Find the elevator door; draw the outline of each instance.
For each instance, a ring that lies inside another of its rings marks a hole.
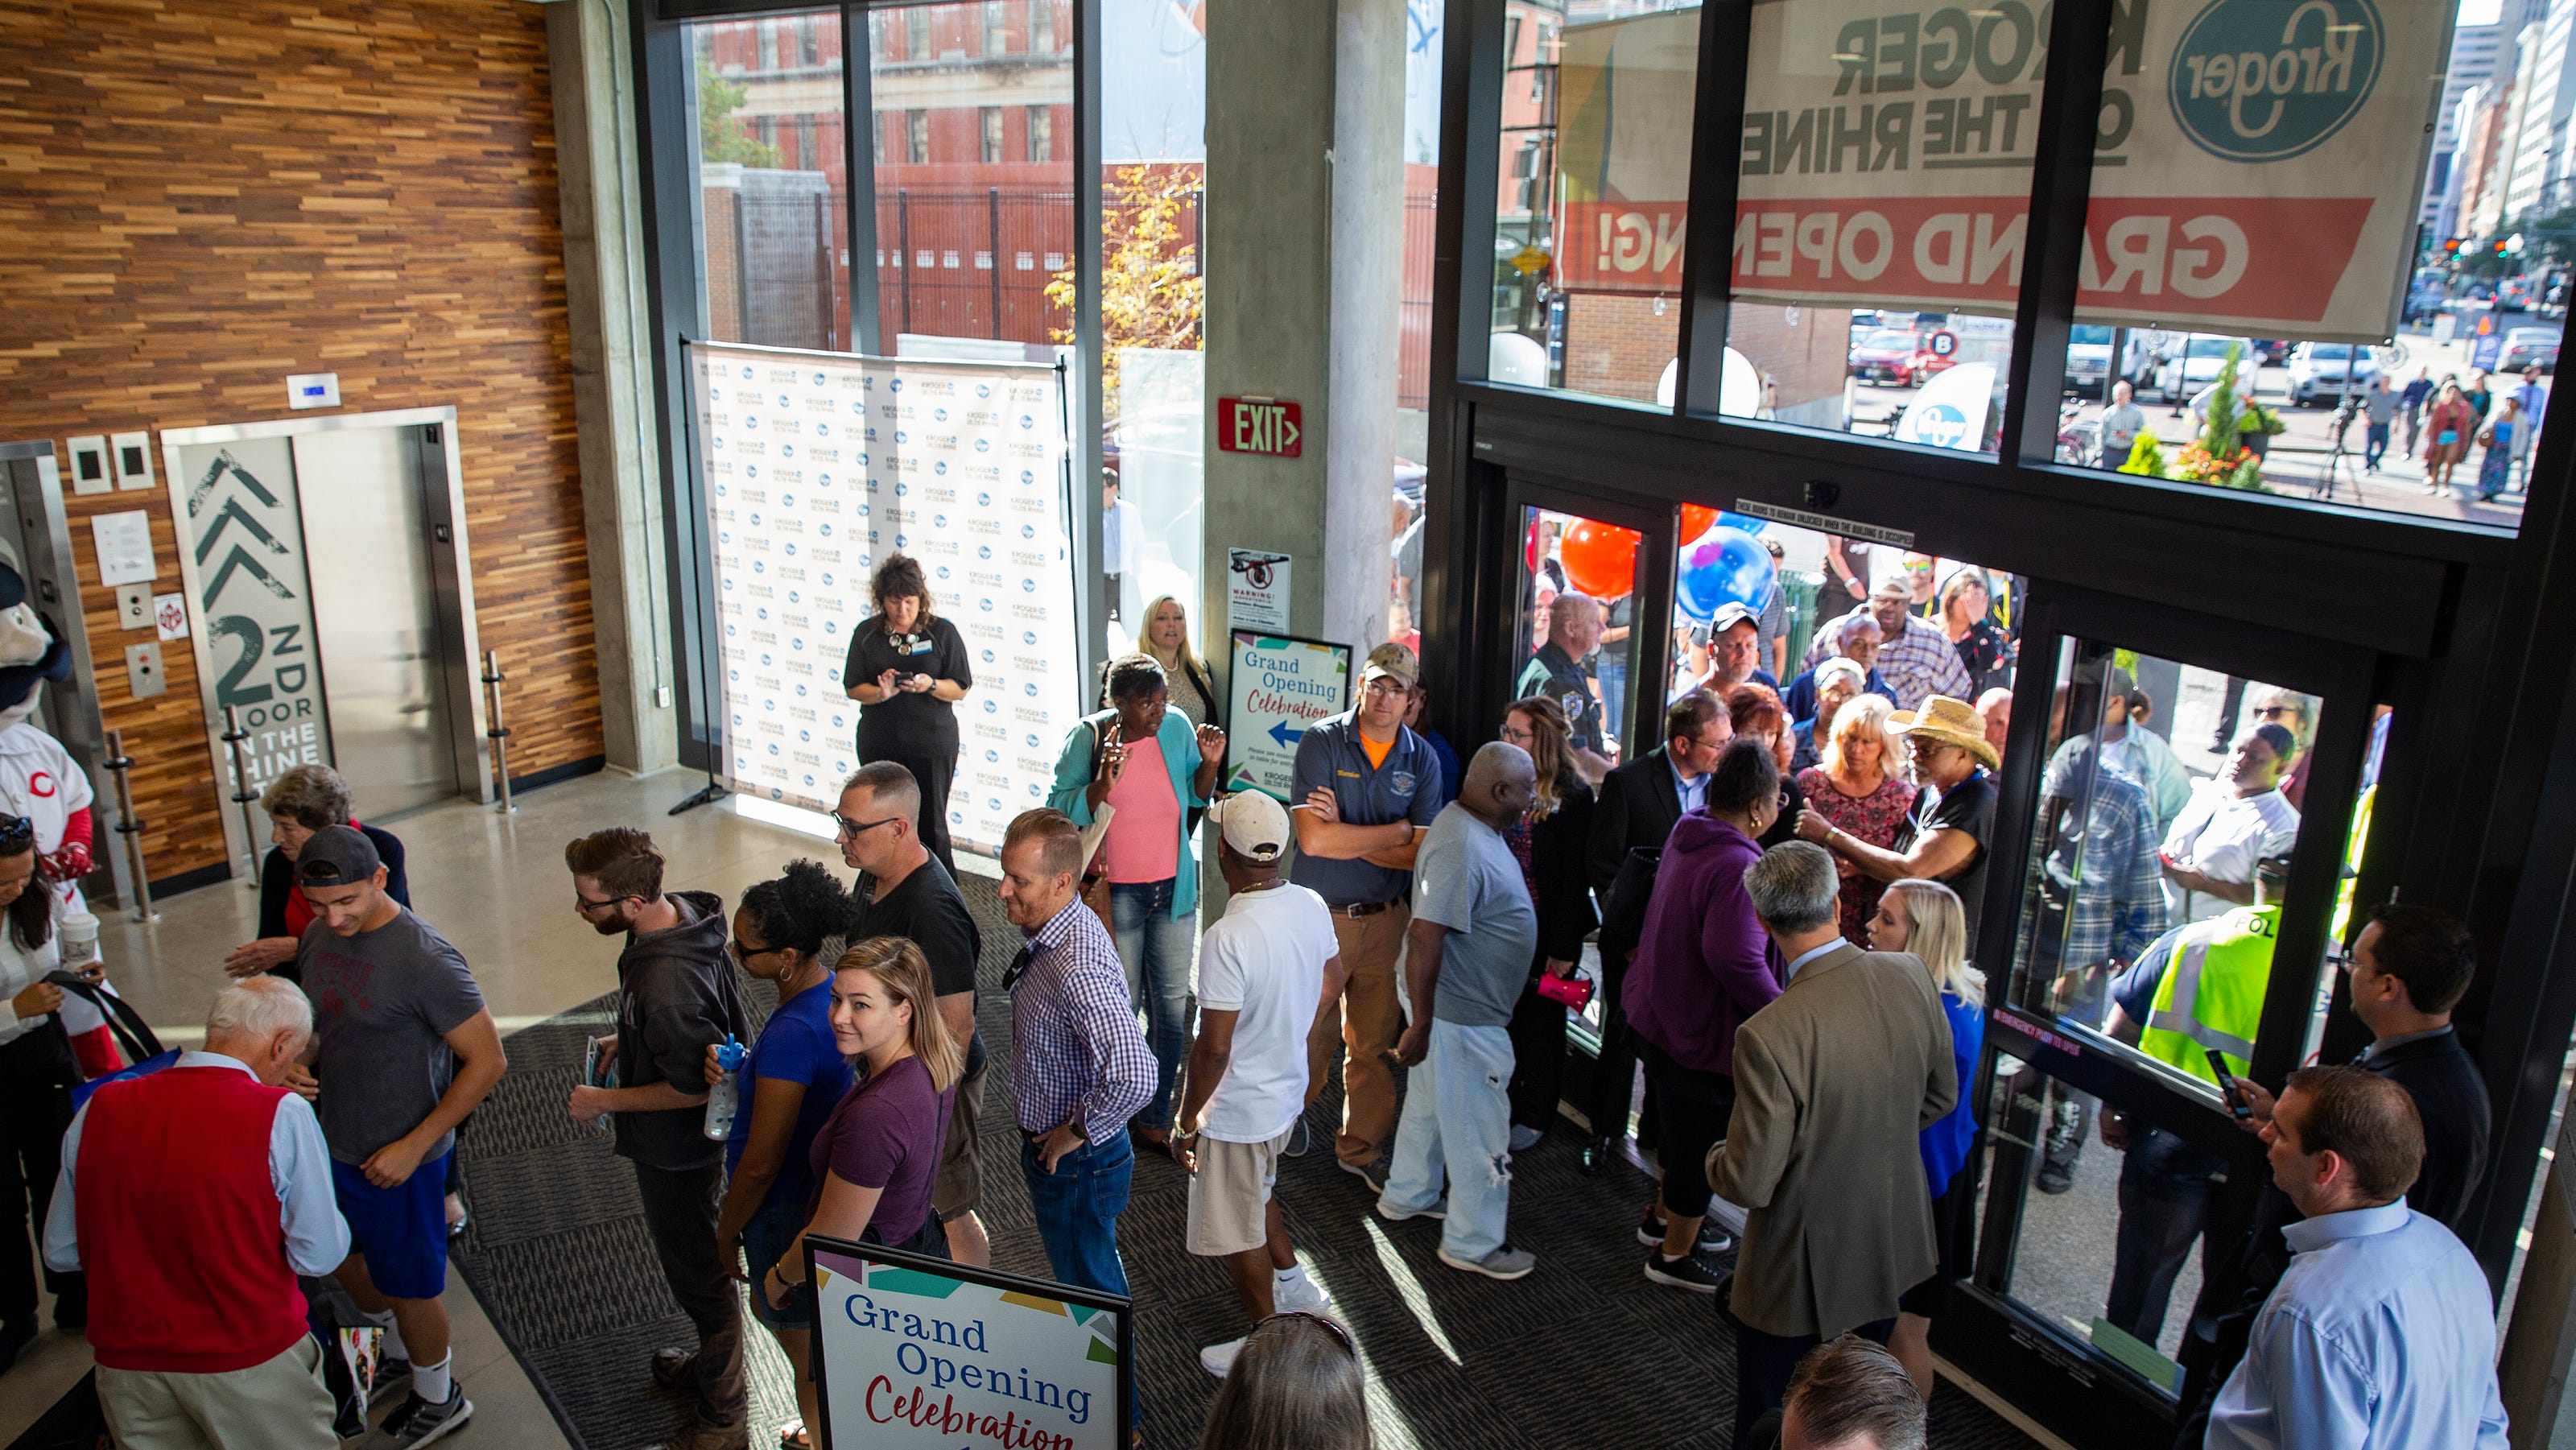
[[[417,426],[313,433],[293,438],[294,467],[303,520],[315,623],[335,765],[369,816],[392,816],[459,793],[452,721],[441,662],[442,644]]]

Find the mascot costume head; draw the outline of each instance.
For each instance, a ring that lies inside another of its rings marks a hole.
[[[68,679],[72,664],[69,649],[49,620],[38,614],[29,601],[24,577],[11,565],[0,561],[0,730],[30,719],[39,707],[42,684]]]

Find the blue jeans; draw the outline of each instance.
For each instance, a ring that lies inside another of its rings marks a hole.
[[[1195,922],[1172,919],[1173,878],[1156,883],[1111,884],[1112,930],[1134,1002],[1146,1013],[1148,1043],[1158,1067],[1155,1093],[1135,1120],[1148,1129],[1167,1129],[1174,1115],[1173,1089],[1187,1054],[1191,1024],[1191,959]]]
[[[1445,1172],[1450,1184],[1442,1247],[1455,1259],[1479,1260],[1505,1242],[1510,1176],[1508,1087],[1516,1061],[1507,1026],[1465,1026],[1434,1019],[1425,1061],[1410,1075],[1383,1201],[1392,1209],[1419,1211],[1439,1201]]]
[[[2375,421],[2366,423],[2365,462],[2368,469],[2377,469],[2388,448],[2390,440],[2390,424]]]
[[[1620,737],[1628,673],[1627,644],[1601,651],[1596,660],[1596,677],[1599,684],[1605,736],[1615,739]]]
[[[1058,1159],[1054,1173],[1046,1172],[1034,1143],[1023,1140],[1021,1161],[1037,1229],[1055,1279],[1062,1284],[1123,1296],[1131,1294],[1116,1241],[1117,1219],[1127,1205],[1134,1163],[1133,1148],[1123,1132],[1104,1143],[1088,1144]],[[1138,1377],[1131,1377],[1131,1425],[1141,1425],[1141,1402],[1133,1387]]]

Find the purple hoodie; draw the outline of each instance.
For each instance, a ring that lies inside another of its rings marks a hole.
[[[1743,884],[1743,873],[1763,854],[1760,845],[1731,824],[1696,811],[1680,818],[1668,839],[1659,864],[1640,944],[1622,986],[1622,1004],[1633,1029],[1683,1067],[1730,1076],[1736,1027],[1782,994],[1785,963],[1758,922]]]

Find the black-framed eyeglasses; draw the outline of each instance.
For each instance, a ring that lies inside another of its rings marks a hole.
[[[586,917],[598,911],[612,907],[625,900],[642,898],[629,895],[615,896],[605,899],[593,900],[583,896],[577,888],[575,898],[576,912]],[[5,841],[5,827],[0,827],[0,841]]]
[[[738,962],[746,962],[758,956],[793,950],[785,946],[750,947],[737,936],[728,940],[729,951]]]
[[[2267,719],[2286,715],[2295,716],[2301,713],[2296,707],[2285,705],[2271,705],[2257,708],[2253,713],[2260,718]]]
[[[900,816],[887,817],[872,821],[855,821],[843,816],[838,811],[831,811],[830,815],[836,825],[836,836],[844,838],[855,838],[870,830],[906,819]]]
[[[24,815],[0,817],[0,849],[14,849],[25,844],[33,838],[35,831],[32,819]]]
[[[1271,1322],[1282,1320],[1305,1320],[1318,1324],[1327,1329],[1355,1361],[1359,1356],[1356,1343],[1346,1327],[1331,1318],[1309,1311],[1278,1311],[1254,1325],[1254,1332]]]

